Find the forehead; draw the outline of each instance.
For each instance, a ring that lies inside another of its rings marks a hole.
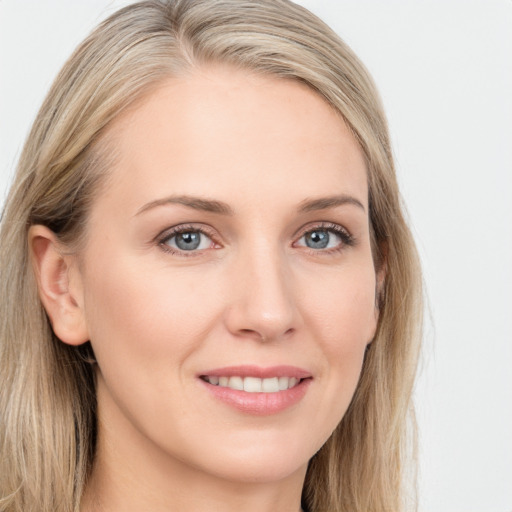
[[[211,67],[163,82],[112,124],[107,135],[115,145],[118,158],[112,170],[112,191],[116,191],[135,208],[142,203],[166,194],[194,194],[236,203],[238,197],[263,201],[283,200],[300,201],[307,197],[346,193],[357,196],[363,204],[367,205],[367,186],[365,161],[359,146],[339,114],[319,95],[298,82],[221,67]]]

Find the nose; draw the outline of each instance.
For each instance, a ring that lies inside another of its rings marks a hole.
[[[243,338],[250,338],[264,342],[276,341],[287,337],[297,329],[298,317],[290,269],[286,263],[286,258],[277,251],[262,248],[239,258],[230,276],[229,304],[225,311],[225,321],[228,329],[233,335]]]

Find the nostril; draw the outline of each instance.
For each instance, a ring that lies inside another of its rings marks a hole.
[[[245,335],[254,337],[255,338],[259,339],[262,341],[266,341],[266,336],[262,334],[255,330],[249,329],[241,329],[240,332]]]
[[[294,328],[288,328],[284,333],[274,334],[267,334],[263,332],[259,332],[258,330],[250,329],[239,329],[239,333],[247,337],[251,337],[258,340],[262,342],[272,341],[274,339],[287,337],[294,332]]]

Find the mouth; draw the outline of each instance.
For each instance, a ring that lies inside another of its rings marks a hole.
[[[303,380],[296,377],[283,376],[277,377],[278,376],[264,378],[249,376],[244,377],[240,375],[229,376],[204,375],[199,378],[212,385],[250,393],[276,393],[293,388],[299,384]]]
[[[243,413],[261,416],[275,414],[285,410],[299,403],[306,394],[313,377],[308,371],[293,366],[277,366],[269,368],[262,368],[254,366],[239,366],[217,369],[208,371],[198,376],[200,380],[209,392],[211,396],[220,401]]]

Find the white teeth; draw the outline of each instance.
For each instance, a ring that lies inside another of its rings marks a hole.
[[[261,392],[262,390],[262,379],[254,377],[245,377],[244,380],[244,391],[252,393],[257,392]]]
[[[269,393],[278,392],[279,390],[278,377],[273,377],[275,378],[266,378],[262,380],[262,391],[265,392]]]
[[[242,377],[237,376],[233,376],[229,378],[229,380],[228,387],[232,389],[239,390],[243,390],[244,388],[244,383]]]
[[[257,392],[273,393],[289,389],[297,385],[300,381],[300,379],[293,377],[274,377],[261,379],[257,377],[249,377],[233,376],[229,377],[225,376],[205,376],[204,379],[212,385],[217,385],[221,387],[228,387],[235,390],[242,390],[249,393],[259,393]]]
[[[279,390],[285,390],[289,388],[289,380],[291,380],[287,377],[279,377],[278,382]]]

